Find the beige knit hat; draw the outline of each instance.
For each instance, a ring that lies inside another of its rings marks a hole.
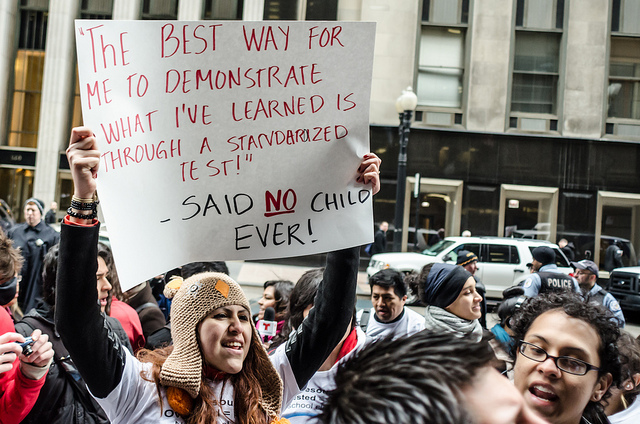
[[[163,386],[182,388],[194,399],[198,396],[203,372],[203,361],[197,339],[197,326],[212,310],[229,305],[240,305],[250,313],[250,305],[240,286],[226,274],[220,273],[208,272],[195,275],[186,280],[172,280],[165,288],[164,293],[167,298],[173,298],[171,309],[171,331],[174,348],[162,366],[160,373],[160,381]],[[264,375],[264,381],[259,381],[262,391],[262,407],[270,416],[275,417],[280,413],[282,397],[282,382],[271,362],[254,329],[252,329],[252,339],[250,348],[267,369],[257,375]]]

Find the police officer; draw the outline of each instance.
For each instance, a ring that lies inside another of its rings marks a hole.
[[[585,301],[605,306],[612,312],[621,328],[625,326],[625,319],[618,301],[609,293],[603,289],[596,282],[599,272],[599,268],[593,261],[587,260],[582,260],[578,262],[571,262],[571,266],[576,270],[574,274],[578,282]]]
[[[525,296],[532,297],[542,293],[568,290],[580,293],[578,283],[575,279],[559,271],[555,263],[556,256],[554,250],[547,246],[539,246],[533,250],[532,254],[533,258],[532,265],[532,269],[536,272],[532,274],[524,281],[523,286],[525,292]]]

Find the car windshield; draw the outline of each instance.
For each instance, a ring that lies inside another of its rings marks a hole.
[[[424,250],[422,253],[429,256],[435,256],[437,255],[455,243],[454,241],[448,240],[442,240],[430,247]]]

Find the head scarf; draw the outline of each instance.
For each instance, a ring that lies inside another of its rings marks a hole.
[[[15,297],[17,290],[18,277],[14,276],[14,277],[1,285],[0,286],[0,305],[4,306],[9,304]]]
[[[472,275],[462,267],[457,265],[441,263],[434,264],[429,273],[425,285],[425,300],[427,305],[431,305],[439,307],[443,309],[449,306],[455,301],[462,290],[466,282]]]

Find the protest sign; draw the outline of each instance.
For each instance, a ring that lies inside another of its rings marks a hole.
[[[355,182],[358,164],[369,149],[369,107],[375,24],[358,22],[130,21],[77,20],[76,25],[79,83],[84,123],[95,132],[102,155],[98,177],[98,191],[123,290],[168,270],[192,261],[273,258],[317,253],[369,243],[372,239],[372,198],[369,187]]]

